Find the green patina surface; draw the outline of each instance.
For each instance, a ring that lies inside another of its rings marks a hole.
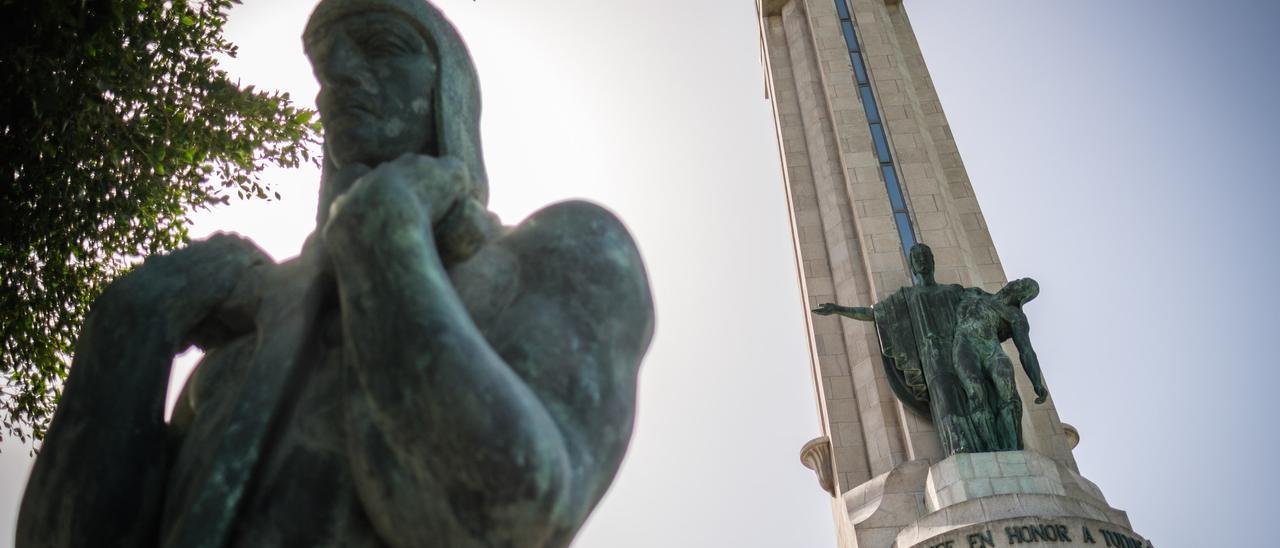
[[[653,305],[645,270],[633,239],[619,220],[601,206],[575,200],[549,206],[514,227],[502,226],[487,208],[488,186],[480,148],[478,83],[466,47],[443,15],[422,0],[324,0],[316,8],[303,39],[322,88],[317,102],[326,133],[317,227],[299,257],[277,265],[247,240],[225,234],[152,258],[110,286],[94,304],[78,343],[66,389],[27,487],[18,521],[18,546],[400,546],[557,548],[567,546],[613,480],[632,433],[638,369],[653,334]],[[206,351],[167,422],[162,414],[172,357],[193,342]]]
[[[858,320],[874,322],[878,331],[888,381],[896,396],[912,411],[933,419],[946,457],[956,453],[1019,450],[1023,448],[1021,421],[1022,405],[1017,392],[1012,361],[1000,344],[1012,338],[1037,395],[1036,403],[1042,403],[1047,397],[1037,357],[1029,339],[1029,325],[1021,307],[1038,294],[1038,285],[1030,278],[1015,280],[993,295],[977,288],[935,283],[932,252],[927,245],[919,244],[912,247],[909,260],[918,283],[895,291],[871,307],[846,307],[827,302],[813,311],[820,315],[836,314]]]

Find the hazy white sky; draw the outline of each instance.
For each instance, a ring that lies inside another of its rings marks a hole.
[[[1274,170],[1280,113],[1275,104],[1278,6],[1271,2],[1160,0],[1046,2],[905,0],[1007,273],[1038,278],[1043,293],[1028,309],[1039,355],[1061,416],[1080,429],[1079,468],[1160,547],[1264,544],[1272,492],[1280,487],[1269,458],[1275,451],[1277,361],[1263,346],[1278,297],[1268,286],[1278,264]],[[576,542],[577,548],[728,547],[742,548],[823,547],[835,544],[827,496],[797,460],[800,446],[819,432],[772,116],[764,92],[753,1],[440,0],[472,49],[483,82],[485,145],[494,209],[510,224],[551,201],[583,197],[607,205],[629,224],[646,259],[657,302],[658,331],[642,373],[638,427],[621,475]],[[314,0],[247,0],[233,12],[226,34],[242,51],[227,67],[247,83],[288,91],[309,106],[317,88],[297,39]],[[196,215],[196,234],[230,229],[251,236],[278,259],[295,255],[313,223],[317,170],[266,173],[285,198],[279,203],[246,203]],[[0,515],[10,528],[27,468],[24,450],[8,445],[0,458]]]

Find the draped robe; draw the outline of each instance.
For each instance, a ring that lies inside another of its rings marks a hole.
[[[875,322],[881,343],[884,365],[889,383],[895,394],[908,408],[921,415],[931,418],[938,432],[944,455],[973,451],[982,446],[970,418],[971,410],[982,403],[968,401],[953,363],[952,352],[957,320],[957,309],[966,288],[956,284],[906,286],[874,305]]]

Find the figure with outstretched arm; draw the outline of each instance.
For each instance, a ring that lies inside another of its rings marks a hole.
[[[967,401],[957,373],[951,363],[952,355],[951,338],[955,329],[955,308],[966,289],[958,284],[939,284],[936,279],[934,257],[928,245],[917,243],[911,247],[906,257],[911,271],[912,283],[880,298],[873,306],[843,306],[833,303],[824,303],[811,311],[818,315],[837,315],[872,324],[880,343],[885,379],[890,389],[907,408],[934,423],[944,454],[982,451],[984,446],[970,418],[971,403]]]
[[[1011,338],[1036,394],[1036,403],[1042,403],[1049,397],[1029,335],[1029,323],[1021,307],[1037,296],[1039,287],[1031,278],[1012,281],[995,294],[957,284],[936,282],[933,253],[928,245],[917,243],[910,248],[907,257],[913,283],[881,297],[873,306],[842,306],[828,301],[811,310],[814,314],[824,316],[836,315],[873,324],[879,341],[885,382],[905,407],[934,423],[944,454],[1015,450],[1023,449],[1021,426],[1022,403],[1016,386],[1013,361],[1000,345]]]

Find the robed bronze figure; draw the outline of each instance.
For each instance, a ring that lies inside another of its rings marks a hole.
[[[894,292],[872,307],[846,307],[827,302],[813,311],[821,315],[837,314],[858,320],[875,322],[889,384],[901,402],[916,413],[931,418],[940,437],[944,454],[1022,450],[1021,403],[1017,392],[1011,360],[1001,347],[1001,342],[1012,338],[1037,395],[1036,404],[1048,398],[1036,355],[1029,340],[1029,325],[1021,307],[1038,294],[1038,284],[1027,277],[1010,283],[994,295],[977,288],[967,288],[957,284],[936,284],[932,252],[925,244],[917,244],[910,249],[909,258],[916,283]]]
[[[28,485],[18,523],[18,546],[221,547],[225,546],[482,547],[561,548],[567,546],[612,481],[631,434],[638,368],[653,333],[653,303],[637,247],[620,221],[605,209],[579,200],[551,205],[515,227],[504,227],[487,210],[488,187],[479,138],[480,101],[475,70],[460,38],[442,14],[422,0],[322,0],[308,23],[304,43],[321,87],[317,102],[325,132],[325,153],[317,227],[298,258],[276,265],[247,240],[225,234],[149,260],[104,290],[81,331],[69,379]],[[173,356],[194,341],[206,351],[167,423],[164,418],[165,389]]]

